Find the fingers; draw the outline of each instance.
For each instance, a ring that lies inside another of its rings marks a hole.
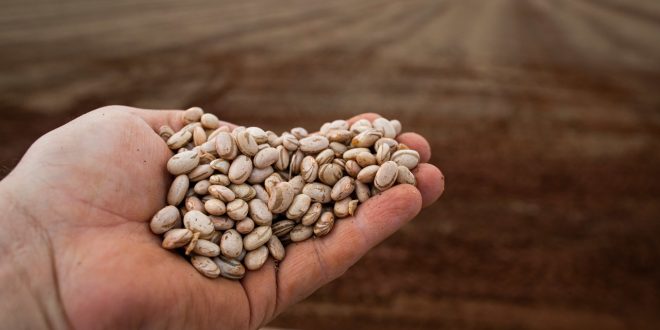
[[[422,197],[417,189],[410,185],[399,185],[373,197],[360,206],[357,213],[354,217],[336,220],[335,228],[331,231],[329,235],[320,239],[311,239],[302,243],[294,244],[287,248],[287,257],[279,266],[277,296],[278,296],[277,313],[281,312],[286,307],[304,298],[323,285],[336,278],[342,274],[371,248],[383,240],[409,221],[420,212],[422,204]]]
[[[427,207],[436,201],[443,193],[445,184],[444,176],[440,170],[433,165],[426,163],[418,164],[418,167],[413,170],[417,183],[417,188],[420,192],[422,197],[422,203],[423,207]]]
[[[397,138],[398,141],[406,145],[412,149],[418,152],[420,156],[420,163],[425,163],[429,161],[431,156],[431,149],[429,144],[426,139],[417,133],[408,132],[406,133],[400,134]]]
[[[247,271],[246,275],[241,281],[247,295],[251,315],[249,328],[254,329],[258,328],[270,319],[263,319],[275,314],[277,291],[277,272],[275,264],[271,257],[269,258],[259,271]]]

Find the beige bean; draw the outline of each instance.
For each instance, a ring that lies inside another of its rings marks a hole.
[[[327,137],[330,142],[337,142],[344,143],[344,144],[351,140],[353,138],[353,134],[351,131],[347,130],[332,130],[326,134]]]
[[[277,185],[278,183],[283,182],[283,180],[282,176],[278,173],[272,173],[264,182],[264,187],[269,195],[271,195],[273,187]]]
[[[286,217],[290,219],[298,219],[304,215],[310,207],[311,203],[311,198],[304,194],[297,194],[294,198],[291,204],[286,213]]]
[[[310,156],[305,156],[302,161],[300,168],[300,173],[304,181],[309,183],[315,181],[317,177],[318,173],[319,166],[314,157]]]
[[[189,210],[204,211],[204,204],[197,196],[193,195],[186,198],[185,203],[186,209]]]
[[[218,199],[213,198],[208,200],[204,203],[204,208],[208,214],[218,216],[224,214],[226,211],[226,206],[224,202]]]
[[[269,240],[272,235],[272,230],[270,226],[257,226],[251,233],[247,235],[243,238],[243,245],[246,251],[251,251],[265,244]]]
[[[275,148],[267,147],[257,152],[253,159],[253,163],[255,168],[262,168],[269,167],[274,164],[275,164],[278,159],[279,155],[279,151]]]
[[[183,115],[183,119],[186,124],[187,124],[200,121],[202,116],[204,113],[203,109],[202,109],[198,107],[192,107],[184,111]]]
[[[312,204],[311,205],[305,214],[302,216],[301,223],[306,226],[312,226],[318,219],[322,212],[322,204],[317,202]]]
[[[299,142],[297,138],[293,135],[289,133],[284,133],[281,135],[282,141],[282,146],[288,150],[291,151],[295,151],[297,150],[299,146]]]
[[[300,194],[302,191],[302,189],[306,183],[302,176],[300,175],[299,175],[292,178],[288,181],[291,185],[293,187],[294,195]]]
[[[247,202],[241,199],[236,199],[226,205],[226,213],[231,219],[236,220],[242,220],[247,216],[249,209]]]
[[[207,140],[210,141],[212,140],[215,141],[215,137],[220,133],[222,132],[226,132],[228,133],[231,131],[229,127],[227,126],[222,126],[218,128],[214,130],[213,130],[211,134],[207,134],[208,136]]]
[[[238,149],[236,143],[232,134],[225,132],[220,132],[216,137],[216,151],[220,157],[226,160],[233,160],[238,154]]]
[[[281,213],[286,211],[292,202],[294,197],[294,193],[293,188],[290,183],[286,182],[281,182],[274,186],[271,192],[268,202],[268,208],[271,212],[276,213]]]
[[[313,232],[315,236],[320,237],[327,235],[332,229],[334,225],[335,218],[333,212],[324,212],[320,217],[313,227]]]
[[[331,129],[332,128],[331,123],[327,122],[326,121],[321,127],[319,131],[322,134],[327,134]]]
[[[379,165],[385,162],[386,161],[390,160],[392,152],[391,151],[390,145],[386,143],[383,143],[377,148],[376,161]]]
[[[216,129],[219,127],[220,123],[219,119],[214,114],[210,113],[206,113],[201,116],[200,121],[203,127],[207,129]]]
[[[365,167],[370,165],[374,165],[377,163],[376,160],[376,156],[375,156],[370,152],[362,152],[357,155],[355,160],[361,167]]]
[[[274,169],[270,166],[263,168],[254,168],[251,173],[247,180],[248,183],[252,184],[256,184],[263,183],[267,177],[274,173]]]
[[[243,261],[245,267],[249,270],[257,270],[261,268],[265,263],[267,259],[269,254],[269,249],[263,245],[258,248],[254,250],[247,252]]]
[[[373,127],[371,122],[369,120],[365,119],[360,119],[352,124],[350,127],[350,131],[354,132],[354,133],[358,134],[366,129],[371,128]]]
[[[235,194],[236,198],[248,201],[252,200],[256,195],[256,191],[255,190],[251,185],[247,184],[231,184],[227,187]]]
[[[272,235],[280,237],[288,234],[293,228],[296,224],[293,220],[280,220],[280,221],[273,223],[271,227],[272,229]]]
[[[235,184],[240,184],[245,182],[249,177],[253,169],[252,162],[250,158],[244,155],[240,155],[235,158],[231,164],[229,169],[228,176],[231,182]]]
[[[396,181],[398,173],[398,165],[393,161],[387,161],[380,166],[375,176],[373,181],[374,185],[378,190],[383,191],[391,187]]]
[[[300,172],[300,168],[302,161],[305,156],[303,152],[299,150],[295,152],[291,158],[289,166],[289,176],[294,175],[299,173]]]
[[[198,255],[191,257],[191,263],[194,267],[197,270],[203,275],[209,278],[217,278],[220,274],[220,269],[216,263],[211,259],[205,256]]]
[[[345,170],[345,167],[347,160],[340,158],[335,158],[332,163],[340,166],[342,170]]]
[[[342,157],[342,156],[348,149],[349,148],[345,145],[341,143],[337,142],[332,142],[329,144],[329,148],[334,152],[335,157]]]
[[[269,145],[272,147],[277,147],[281,145],[282,145],[282,137],[281,139],[278,135],[271,131],[266,131],[267,136],[268,140],[267,140]]]
[[[228,176],[224,174],[216,174],[212,175],[208,178],[210,183],[213,185],[217,185],[228,186],[231,182]]]
[[[333,187],[331,191],[331,198],[336,201],[343,199],[349,196],[354,192],[355,186],[354,179],[350,177],[346,176],[340,179]]]
[[[390,123],[395,130],[395,135],[398,136],[402,131],[402,125],[400,121],[395,119],[394,120],[390,120]]]
[[[366,202],[371,196],[370,191],[370,189],[368,185],[358,180],[355,180],[355,189],[356,195],[359,201],[362,203]]]
[[[236,229],[239,233],[244,235],[248,234],[254,229],[255,225],[254,221],[251,218],[247,217],[245,219],[241,220],[236,223]]]
[[[319,135],[312,135],[299,140],[299,147],[303,152],[310,153],[317,153],[325,149],[329,146],[329,141],[325,136]]]
[[[405,150],[399,150],[393,153],[390,159],[395,162],[397,165],[401,165],[406,167],[412,170],[418,165],[420,157],[418,152],[414,150],[409,149]]]
[[[268,199],[269,197],[267,192],[263,186],[259,184],[256,184],[252,186],[254,189],[256,193],[255,197],[261,200],[266,203],[268,202]]]
[[[181,131],[177,132],[170,136],[166,143],[170,149],[175,150],[180,148],[184,146],[190,141],[192,137],[192,133],[187,131]]]
[[[318,172],[318,180],[327,185],[333,186],[343,175],[343,170],[342,166],[334,163],[326,164],[320,166]]]
[[[378,139],[374,145],[374,149],[377,151],[380,147],[381,145],[386,144],[390,147],[390,152],[397,150],[399,143],[395,139],[382,137],[384,138]]]
[[[173,181],[168,192],[167,201],[169,205],[178,205],[184,199],[187,192],[189,188],[189,180],[187,175],[181,174],[176,177]]]
[[[223,174],[227,174],[229,170],[230,166],[230,164],[227,160],[223,159],[218,159],[214,160],[209,164],[213,169],[218,171]]]
[[[371,165],[364,168],[359,172],[357,176],[357,180],[364,183],[371,183],[373,182],[377,172],[379,170],[380,166],[376,165]]]
[[[238,280],[244,277],[246,270],[242,263],[239,260],[227,258],[223,256],[213,258],[213,260],[220,269],[220,275],[228,279]]]
[[[166,249],[173,249],[185,246],[192,240],[193,234],[189,229],[183,228],[176,228],[170,230],[165,233],[162,243],[162,247]]]
[[[164,125],[159,128],[159,134],[164,141],[167,142],[170,137],[175,133],[173,129],[170,126]]]
[[[162,234],[174,228],[177,222],[181,220],[181,216],[178,209],[174,206],[168,205],[157,212],[152,218],[150,222],[150,227],[151,231],[155,234]]]
[[[238,133],[236,137],[236,142],[237,146],[241,153],[245,155],[250,157],[255,156],[258,151],[258,147],[257,143],[254,138],[250,133],[246,131],[241,131],[243,132]]]
[[[334,215],[338,218],[343,218],[348,216],[349,214],[349,205],[351,201],[351,197],[347,197],[343,199],[335,202],[333,209]]]
[[[285,249],[281,242],[277,236],[273,235],[269,240],[267,243],[267,248],[274,260],[281,261],[284,259],[285,255]]]
[[[379,130],[375,129],[368,129],[355,136],[351,141],[351,147],[364,147],[368,148],[374,145],[377,140],[383,137],[383,133]]]
[[[362,168],[356,161],[352,160],[348,160],[344,166],[346,173],[350,176],[354,178],[356,178],[358,174],[362,169]]]
[[[208,240],[199,239],[193,249],[193,252],[198,255],[209,257],[215,257],[221,254],[220,248],[218,245]]]
[[[230,229],[234,227],[234,221],[227,216],[216,216],[212,215],[208,217],[211,221],[216,231],[221,231]]]
[[[262,129],[258,127],[250,127],[246,128],[246,130],[254,139],[257,144],[261,144],[269,142],[268,141],[268,136],[266,132]]]
[[[301,127],[295,127],[290,130],[290,133],[295,136],[299,140],[304,138],[308,136],[308,133],[306,129]]]
[[[329,163],[334,159],[335,155],[334,151],[331,149],[325,149],[318,154],[315,159],[317,163],[319,166],[325,164]]]
[[[195,182],[209,178],[213,173],[214,171],[212,167],[211,169],[211,166],[207,164],[201,164],[196,167],[191,171],[188,174],[190,181]]]
[[[193,170],[199,163],[199,154],[196,150],[192,150],[176,154],[169,159],[167,163],[167,171],[173,175],[178,175],[187,173]]]
[[[183,220],[184,227],[194,232],[198,232],[203,235],[208,235],[212,233],[214,229],[214,227],[209,217],[200,211],[196,210],[190,210],[184,215]]]
[[[409,184],[415,186],[416,184],[416,179],[412,172],[407,167],[399,164],[398,169],[397,182],[403,184]]]
[[[278,145],[276,149],[278,152],[278,157],[274,165],[274,166],[277,170],[282,171],[286,170],[289,165],[290,160],[289,151],[281,145]]]
[[[211,185],[209,181],[207,180],[201,180],[194,185],[193,190],[196,194],[201,195],[205,195],[208,193],[208,189]]]
[[[259,199],[252,199],[249,203],[249,215],[257,225],[264,226],[270,226],[272,222],[273,216],[268,207],[266,203]]]
[[[384,118],[378,118],[374,120],[372,124],[375,129],[379,129],[383,132],[383,136],[389,138],[395,138],[397,134],[395,129],[393,125],[392,125],[390,121]]]
[[[193,141],[195,146],[199,146],[203,144],[207,141],[207,137],[205,132],[203,128],[201,127],[196,127],[193,131]]]
[[[305,226],[301,224],[295,226],[289,234],[292,241],[295,242],[300,242],[305,240],[311,237],[313,233],[313,227],[307,226]]]
[[[229,188],[225,186],[219,185],[211,185],[208,189],[208,193],[213,197],[223,202],[227,203],[233,201],[236,197],[235,193]]]
[[[220,244],[220,248],[222,255],[231,258],[235,258],[239,256],[243,248],[243,244],[244,244],[242,236],[234,229],[229,229],[224,232],[221,238]]]
[[[365,152],[369,153],[371,151],[367,148],[354,148],[346,150],[342,155],[342,158],[346,160],[355,160],[358,154]]]
[[[320,183],[315,182],[313,183],[309,183],[304,186],[302,192],[310,197],[313,202],[327,203],[331,201],[331,193],[332,189],[330,186]]]

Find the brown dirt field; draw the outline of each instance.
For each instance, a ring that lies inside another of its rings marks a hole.
[[[308,329],[456,329],[655,329],[660,323],[660,169],[660,2],[639,0],[517,0],[308,1],[116,1],[102,5],[80,0],[57,4],[32,0],[6,2],[0,12],[0,135],[0,169],[5,175],[38,136],[93,108],[113,103],[152,108],[183,108],[196,104],[228,121],[267,128],[279,132],[295,125],[316,128],[325,121],[368,111],[399,118],[407,129],[425,135],[433,147],[432,163],[443,169],[448,187],[442,199],[370,253],[343,276],[280,316],[272,325]]]

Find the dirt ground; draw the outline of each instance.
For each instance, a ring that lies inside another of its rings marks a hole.
[[[7,1],[0,12],[0,157],[0,172],[7,174],[36,137],[93,108],[112,103],[152,108],[183,108],[196,104],[228,121],[282,131],[293,126],[318,127],[325,121],[368,111],[400,119],[406,129],[425,135],[433,147],[432,161],[446,174],[447,190],[442,199],[372,251],[342,277],[275,319],[273,326],[307,329],[628,329],[656,329],[660,323],[660,93],[660,3],[653,0],[518,0],[306,1],[116,1],[102,5],[80,0],[56,3],[33,1]]]

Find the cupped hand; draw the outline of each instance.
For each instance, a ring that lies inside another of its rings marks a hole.
[[[15,235],[16,244],[4,246],[11,252],[22,246],[22,251],[46,251],[35,255],[35,269],[54,286],[40,289],[50,290],[60,306],[41,308],[45,318],[62,317],[65,323],[76,328],[122,328],[126,327],[217,328],[237,329],[256,328],[268,322],[288,307],[306,297],[325,284],[341,275],[371,248],[416,216],[422,208],[434,202],[444,190],[444,178],[437,168],[429,164],[430,148],[425,139],[414,133],[402,133],[398,139],[420,153],[421,163],[414,172],[418,186],[399,185],[373,197],[359,207],[356,216],[339,220],[328,236],[288,245],[286,258],[276,267],[271,259],[259,271],[251,271],[240,281],[207,278],[199,274],[183,257],[160,247],[160,238],[151,233],[147,224],[153,214],[165,205],[165,196],[171,180],[164,165],[173,154],[154,130],[167,124],[176,130],[183,126],[182,111],[149,110],[112,106],[92,111],[47,134],[35,142],[12,173],[0,183],[0,191],[9,211],[2,218],[6,236]],[[17,262],[16,269],[26,268],[21,252],[16,252],[11,259]],[[377,118],[377,114],[363,114],[350,120]],[[54,320],[48,320],[47,324],[59,324]],[[35,287],[43,281],[33,280]]]

